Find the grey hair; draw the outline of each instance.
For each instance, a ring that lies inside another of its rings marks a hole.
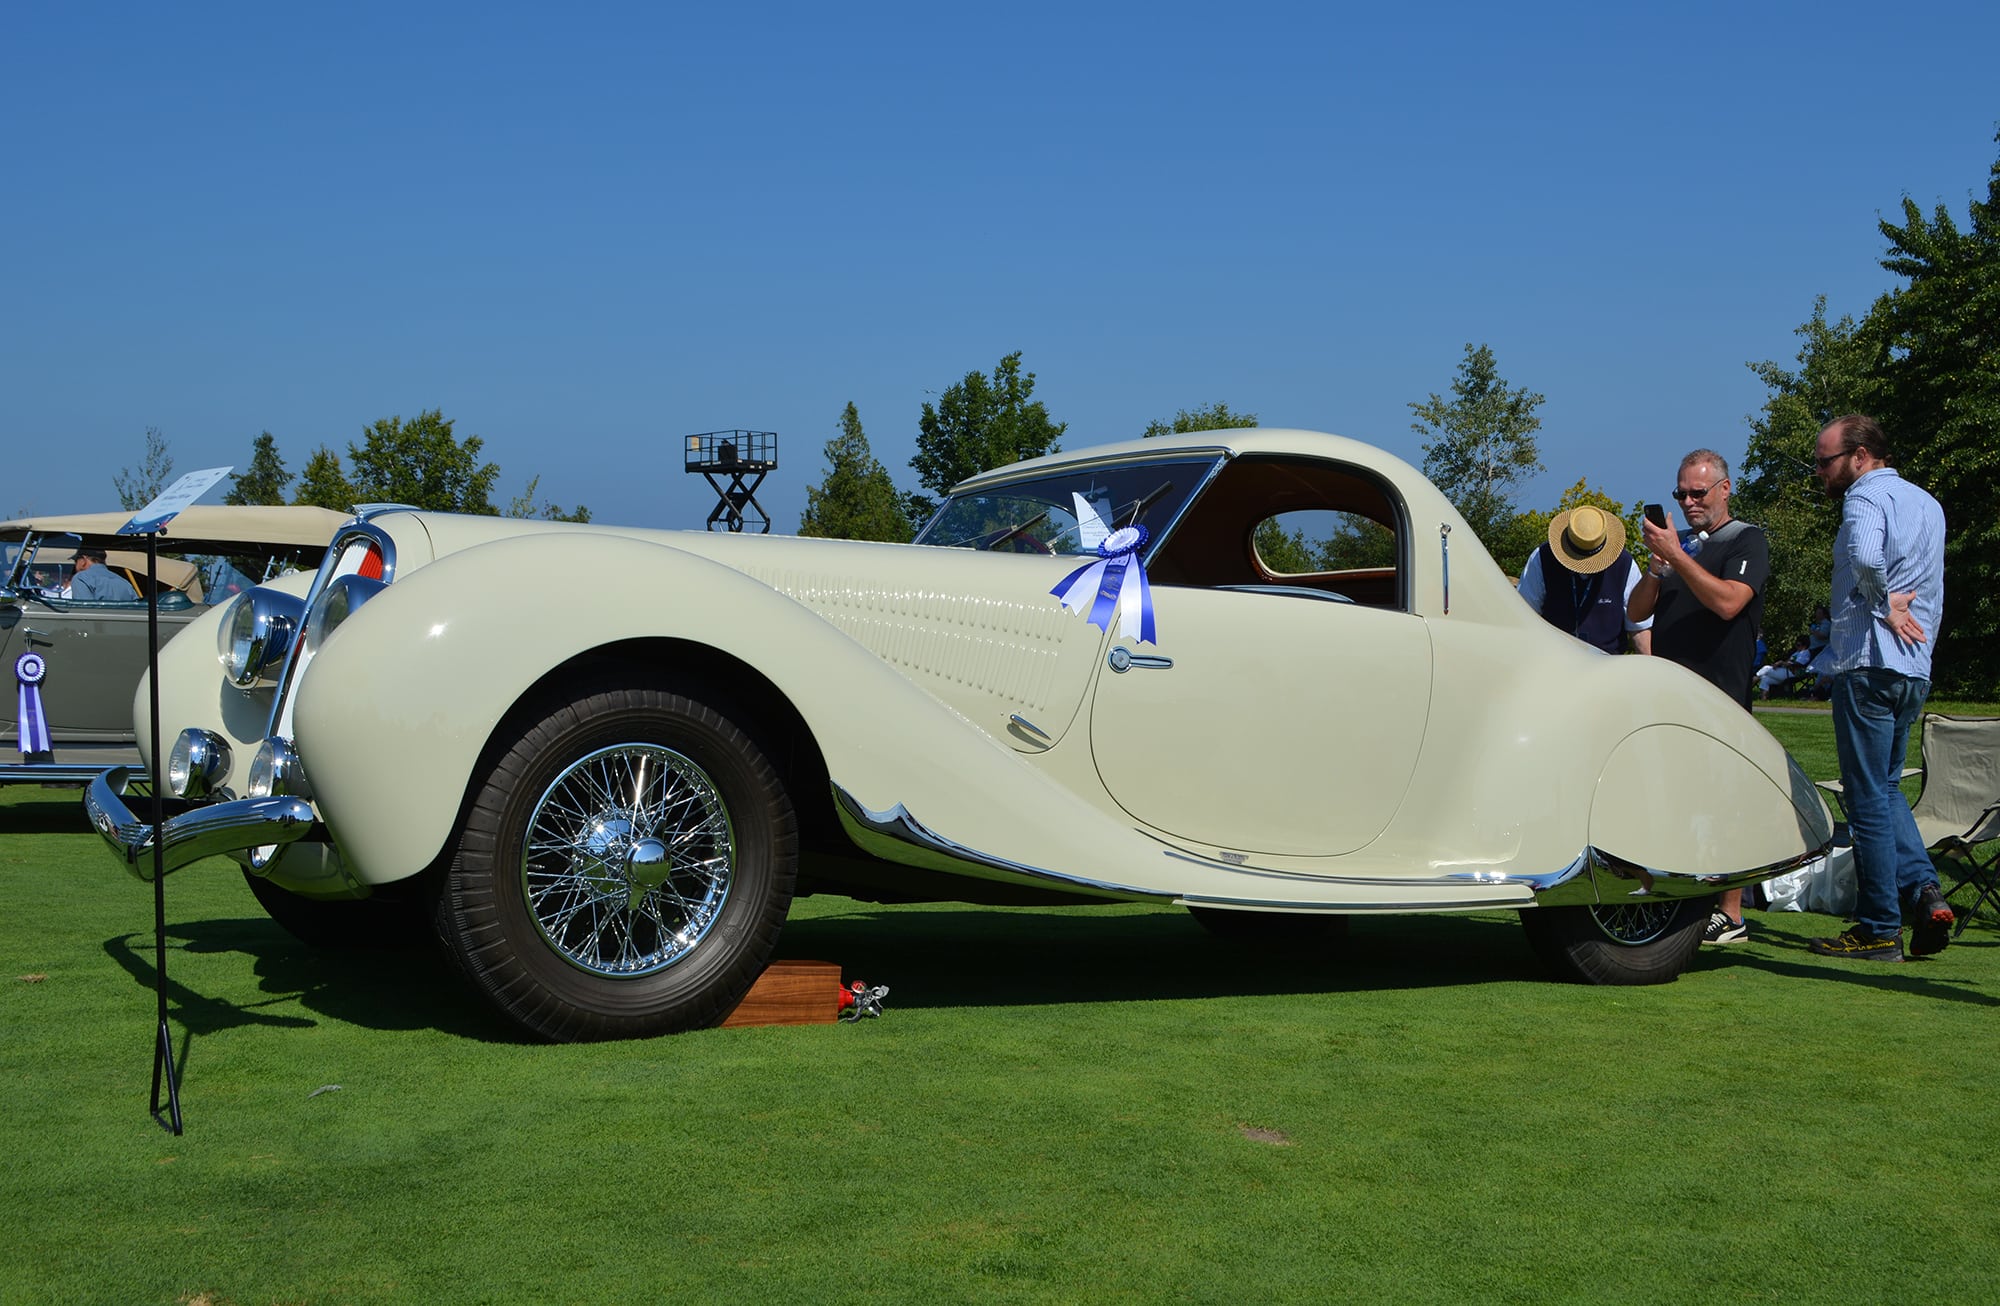
[[[1730,477],[1729,465],[1726,459],[1714,450],[1703,448],[1692,451],[1684,456],[1679,465],[1679,470],[1684,470],[1702,463],[1712,463],[1719,473],[1719,479],[1726,480]]]

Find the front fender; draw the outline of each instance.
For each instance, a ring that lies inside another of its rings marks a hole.
[[[665,545],[617,536],[536,534],[468,548],[408,574],[368,602],[331,635],[295,691],[296,742],[321,813],[363,882],[382,883],[416,874],[444,849],[480,754],[506,714],[549,672],[594,649],[639,638],[676,638],[703,644],[757,667],[797,709],[816,739],[833,779],[859,800],[875,807],[973,785],[989,815],[1038,810],[1073,837],[1072,853],[1101,858],[1113,856],[1103,819],[831,624],[794,600],[727,566]]]

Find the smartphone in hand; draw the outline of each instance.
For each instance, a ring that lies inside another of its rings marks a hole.
[[[1655,503],[1649,503],[1644,506],[1644,514],[1646,519],[1662,529],[1669,529],[1669,523],[1663,505]]]

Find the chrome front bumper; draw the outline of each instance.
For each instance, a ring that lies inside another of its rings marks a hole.
[[[160,827],[160,846],[164,851],[163,874],[204,858],[240,851],[265,850],[264,863],[275,848],[298,840],[312,829],[315,819],[311,804],[302,798],[286,796],[235,800],[192,809],[165,820]],[[132,875],[149,883],[155,876],[155,852],[152,823],[135,815],[121,798],[129,771],[115,767],[94,778],[83,798],[89,821]]]

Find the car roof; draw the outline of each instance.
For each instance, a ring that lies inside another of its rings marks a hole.
[[[235,544],[322,547],[330,544],[334,531],[352,515],[320,507],[276,505],[247,506],[197,505],[184,509],[159,534],[160,546],[185,551],[193,543],[225,545]],[[131,512],[28,517],[0,523],[0,538],[21,539],[30,534],[64,534],[103,539],[118,538],[118,529],[133,517]],[[128,545],[142,541],[144,537],[126,536],[121,540]]]
[[[1094,445],[1022,461],[975,475],[953,487],[953,493],[1043,475],[1061,469],[1207,455],[1288,454],[1337,459],[1385,473],[1396,479],[1416,473],[1404,460],[1365,442],[1333,434],[1296,429],[1252,427],[1184,433]]]

